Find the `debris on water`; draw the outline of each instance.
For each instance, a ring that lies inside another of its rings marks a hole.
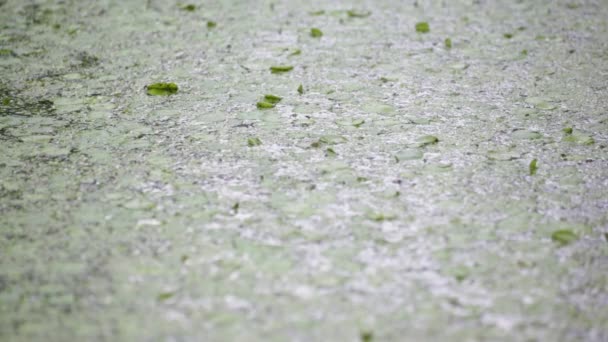
[[[418,22],[417,24],[416,22],[415,28],[416,32],[421,33],[426,33],[430,32],[430,26],[428,22]]]
[[[155,96],[166,96],[174,94],[178,92],[178,86],[174,83],[153,83],[155,84],[151,84],[146,87],[147,93],[148,95]]]
[[[289,71],[293,70],[294,67],[289,65],[280,65],[276,66],[271,66],[270,69],[271,73],[276,74],[289,72]]]
[[[310,36],[314,38],[319,38],[323,36],[323,32],[320,29],[316,28],[312,28],[310,32]]]

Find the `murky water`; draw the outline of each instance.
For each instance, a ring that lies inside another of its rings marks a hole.
[[[26,1],[0,0],[0,340],[189,340],[398,341],[407,340],[604,341],[608,339],[608,18],[607,1],[517,1],[501,4],[490,1],[280,1]],[[146,85],[174,81],[179,92],[166,96],[147,96]],[[428,23],[429,32],[416,32],[417,23]]]

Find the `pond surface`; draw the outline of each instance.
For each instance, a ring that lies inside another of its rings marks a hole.
[[[467,0],[449,1],[225,1],[5,1],[0,4],[0,340],[15,341],[43,340],[292,341],[501,341],[607,341],[608,337],[608,2],[600,0],[492,2]],[[154,83],[175,83],[175,88],[146,88]]]

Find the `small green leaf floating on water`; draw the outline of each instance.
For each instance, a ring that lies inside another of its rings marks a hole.
[[[551,237],[553,241],[557,243],[562,246],[569,244],[577,240],[578,240],[578,236],[572,231],[570,230],[564,229],[562,230],[558,230],[552,233]]]
[[[370,331],[362,331],[360,334],[360,341],[363,342],[372,342],[373,340],[373,333]]]
[[[513,36],[513,34],[511,33],[506,33],[502,35],[504,36],[503,37],[507,39],[511,39]]]
[[[260,146],[262,143],[262,142],[259,138],[255,137],[251,138],[248,138],[247,145],[250,147]]]
[[[361,12],[353,10],[348,10],[347,13],[348,17],[353,18],[365,18],[370,16],[372,12],[368,11],[361,11]]]
[[[417,24],[416,22],[415,28],[416,32],[421,33],[426,33],[430,32],[430,27],[428,23],[429,22],[418,22]]]
[[[270,69],[271,73],[276,74],[285,73],[290,71],[293,70],[294,67],[289,65],[282,65],[278,66],[271,66]]]
[[[532,176],[536,174],[538,168],[537,163],[537,159],[534,159],[530,162],[529,167],[529,174]]]
[[[301,83],[297,89],[298,92],[301,96],[304,92],[304,89],[302,84]]]
[[[174,296],[174,293],[172,292],[162,292],[164,293],[160,293],[157,297],[157,300],[160,301],[164,301],[168,299],[169,299]]]
[[[275,103],[268,102],[264,101],[259,101],[261,102],[257,102],[256,107],[259,109],[271,109],[275,107]]]
[[[196,6],[193,4],[187,4],[189,5],[184,5],[181,9],[186,11],[193,12],[196,10]]]
[[[323,32],[320,29],[316,28],[312,28],[310,32],[310,36],[314,38],[319,38],[323,36]]]
[[[569,135],[573,133],[573,128],[571,127],[565,127],[567,128],[563,128],[562,131],[567,135]]]
[[[446,38],[444,42],[445,48],[447,49],[451,49],[452,47],[452,40],[450,38]]]
[[[282,99],[283,98],[275,95],[270,94],[266,94],[264,97],[265,102],[273,104],[275,104],[279,103]]]
[[[294,50],[291,54],[290,52],[289,56],[294,56],[301,55],[301,49],[298,49]]]
[[[146,87],[147,91],[147,94],[153,96],[166,96],[171,95],[177,93],[178,89],[178,86],[174,83],[153,83],[155,84],[151,84]]]
[[[210,29],[215,28],[217,25],[218,24],[214,21],[208,21],[207,24],[207,28]]]

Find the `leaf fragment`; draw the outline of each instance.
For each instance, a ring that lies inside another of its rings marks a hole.
[[[310,36],[314,38],[319,38],[323,36],[323,32],[320,29],[316,28],[311,28],[310,32]]]
[[[430,32],[430,25],[427,23],[429,22],[419,22],[415,24],[415,28],[416,32],[421,33],[426,33]]]
[[[282,99],[283,98],[275,95],[269,94],[265,94],[264,97],[265,102],[273,104],[275,104],[279,103]]]
[[[275,103],[268,102],[264,101],[259,101],[261,102],[257,102],[256,107],[259,109],[271,109],[275,107]]]
[[[529,174],[532,176],[536,174],[538,168],[537,163],[537,159],[534,159],[530,162],[529,167]]]
[[[554,231],[551,236],[551,238],[553,241],[561,246],[564,246],[578,240],[578,235],[572,231],[567,229],[562,229],[560,230]]]
[[[258,137],[251,137],[253,138],[248,138],[247,143],[248,146],[251,147],[259,146],[263,143],[262,142]]]
[[[153,83],[155,84],[151,84],[146,87],[147,93],[147,95],[156,96],[166,96],[171,95],[177,93],[178,89],[178,86],[174,83]]]
[[[271,73],[276,74],[285,73],[290,71],[293,70],[294,67],[290,65],[280,65],[276,66],[271,66],[270,69]]]

